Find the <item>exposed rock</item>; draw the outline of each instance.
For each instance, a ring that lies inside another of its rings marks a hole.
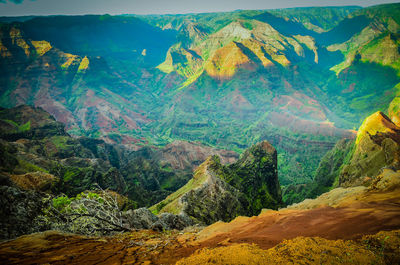
[[[398,126],[400,126],[400,97],[397,97],[393,99],[388,109],[388,115],[392,122]]]
[[[129,210],[123,213],[123,217],[126,221],[126,225],[128,228],[141,229],[148,229],[152,228],[153,225],[158,219],[151,211],[146,208],[138,208],[140,209],[133,210]]]
[[[223,168],[217,155],[208,158],[205,162],[196,169],[194,176],[187,184],[177,191],[169,196],[163,201],[150,208],[154,211],[160,213],[186,214],[191,217],[195,218],[199,222],[209,224],[219,220],[230,220],[238,215],[246,213],[244,205],[246,201],[243,194],[220,178],[219,174]]]
[[[270,208],[277,209],[282,203],[280,186],[277,175],[277,154],[275,149],[268,142],[264,141],[248,149],[237,162],[228,166],[221,165],[220,160],[217,156],[210,157],[201,165],[196,170],[193,178],[183,187],[162,201],[151,208],[153,212],[160,213],[167,212],[177,214],[184,213],[193,218],[198,222],[208,224],[221,220],[228,221],[240,215],[254,215],[259,213],[262,208]]]
[[[39,229],[38,224],[36,224],[34,220],[42,211],[44,204],[42,201],[42,197],[35,191],[23,191],[15,187],[9,186],[0,186],[0,239],[8,239],[17,237],[26,234],[38,231]]]
[[[378,175],[383,167],[390,167],[394,169],[400,169],[400,127],[396,126],[386,115],[381,112],[377,112],[365,120],[358,132],[355,150],[349,163],[344,166],[339,177],[339,184],[344,187],[362,185],[369,185],[373,179]]]
[[[384,113],[378,111],[365,119],[365,120],[359,129],[357,135],[356,144],[359,144],[362,140],[368,136],[373,136],[379,134],[385,134],[385,136],[391,138],[397,142],[400,141],[400,128],[393,123]]]
[[[130,229],[151,229],[157,231],[171,230],[174,229],[181,230],[189,226],[193,225],[193,222],[187,215],[183,214],[177,215],[169,213],[163,213],[158,216],[154,215],[151,211],[146,208],[140,208],[135,210],[130,210],[122,213],[125,221],[125,226]]]
[[[386,168],[384,169],[383,169],[382,173],[377,176],[371,184],[369,188],[368,187],[369,191],[376,192],[376,191],[383,192],[389,192],[400,188],[400,171],[394,171],[390,169]]]
[[[248,214],[253,215],[258,215],[263,208],[277,209],[282,206],[282,201],[281,190],[278,178],[277,163],[277,152],[273,146],[267,141],[262,142],[254,145],[245,151],[237,162],[228,166],[229,170],[224,176],[224,179],[231,185],[239,190],[246,195],[249,205]]]
[[[198,187],[194,187],[182,196],[177,204],[182,206],[182,211],[202,223],[206,224],[210,224],[220,220],[228,221],[240,215],[246,215],[247,211],[248,203],[244,194],[223,180],[220,175],[223,168],[217,156],[213,156],[206,160],[206,162],[201,166],[197,170],[194,178],[203,178],[205,181]]]
[[[37,172],[25,173],[27,174],[19,175],[10,175],[10,179],[20,188],[24,190],[26,190],[47,191],[51,189],[59,179],[56,177],[54,175],[38,171]]]
[[[321,195],[315,199],[307,199],[301,202],[287,207],[287,209],[293,209],[302,210],[313,209],[322,207],[326,206],[335,207],[345,206],[350,203],[356,201],[362,200],[367,201],[373,199],[373,193],[389,193],[398,190],[400,187],[400,171],[394,171],[390,169],[384,169],[374,180],[369,187],[360,186],[352,187],[345,188],[341,187],[333,189]]]
[[[51,263],[70,264],[72,259],[75,264],[97,263],[124,264],[180,264],[200,265],[211,264],[228,264],[232,265],[253,264],[275,264],[283,265],[303,262],[307,264],[399,264],[400,260],[400,230],[384,231],[375,234],[371,232],[367,235],[349,240],[344,240],[340,238],[327,239],[321,236],[305,237],[290,237],[267,248],[256,244],[239,242],[234,244],[228,239],[219,245],[211,244],[200,244],[188,233],[184,236],[173,232],[168,234],[145,231],[130,233],[123,236],[97,238],[80,236],[52,231],[37,233],[21,237],[12,241],[0,243],[0,258],[3,264],[47,264]]]
[[[190,218],[185,214],[181,214],[177,215],[169,213],[163,213],[158,216],[158,222],[157,222],[153,225],[152,229],[157,230],[156,228],[158,228],[160,223],[162,225],[164,230],[170,230],[174,229],[181,230],[185,228],[194,224],[193,220]]]

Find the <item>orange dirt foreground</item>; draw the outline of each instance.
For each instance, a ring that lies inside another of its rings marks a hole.
[[[178,264],[323,264],[400,264],[400,230],[400,207],[400,172],[385,171],[380,180],[369,188],[361,187],[343,189],[339,188],[325,194],[314,200],[309,200],[279,211],[267,211],[255,217],[239,217],[229,223],[218,222],[200,231],[193,229],[182,232],[169,232],[159,233],[151,231],[140,231],[111,237],[93,238],[64,234],[52,231],[24,236],[17,239],[0,244],[0,259],[2,264],[174,264],[179,260]]]

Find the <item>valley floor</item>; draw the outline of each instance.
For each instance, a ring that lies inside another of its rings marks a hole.
[[[229,223],[218,222],[204,229],[194,228],[181,232],[176,231],[159,233],[151,231],[139,231],[111,237],[91,238],[51,231],[24,236],[17,239],[0,244],[0,258],[3,264],[171,264],[177,263],[182,264],[287,264],[301,262],[308,264],[333,264],[340,263],[365,264],[397,264],[400,260],[400,229],[400,210],[400,172],[385,170],[376,183],[370,187],[340,188],[331,191],[314,200],[307,200],[302,203],[277,211],[268,210],[256,217],[239,217]]]

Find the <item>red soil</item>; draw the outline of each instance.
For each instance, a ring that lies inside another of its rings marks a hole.
[[[176,232],[165,234],[148,231],[136,232],[117,237],[105,238],[88,238],[71,235],[65,235],[52,232],[44,234],[36,234],[0,244],[0,259],[3,264],[153,264],[174,264],[177,260],[190,255],[199,248],[231,245],[237,243],[254,243],[263,249],[268,249],[287,239],[291,239],[300,236],[312,237],[316,236],[328,239],[358,239],[367,234],[373,234],[379,231],[400,229],[400,193],[396,190],[388,193],[369,193],[367,197],[354,196],[347,199],[335,208],[327,206],[309,210],[296,210],[268,211],[256,217],[239,217],[230,223],[217,223],[205,229],[198,234],[192,233],[180,234]]]
[[[245,220],[238,220],[237,225],[233,220],[233,229],[229,231],[221,233],[214,231],[210,237],[206,237],[201,243],[202,246],[215,247],[222,244],[230,243],[255,243],[265,250],[273,247],[285,239],[291,239],[300,236],[312,237],[317,236],[328,239],[355,239],[367,234],[373,234],[382,230],[391,230],[400,228],[400,200],[395,201],[390,200],[376,203],[356,203],[348,207],[338,208],[326,207],[304,211],[305,210],[289,210],[281,212],[275,212],[267,213]],[[222,227],[215,228],[217,229],[225,229]]]

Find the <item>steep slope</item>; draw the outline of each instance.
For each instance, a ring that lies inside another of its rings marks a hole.
[[[346,41],[341,42],[337,39],[332,42],[327,48],[330,52],[340,51],[344,58],[330,69],[336,72],[338,80],[331,79],[327,86],[327,90],[331,97],[333,97],[338,105],[347,106],[346,108],[340,107],[335,110],[336,114],[349,120],[362,122],[365,117],[378,110],[385,111],[390,103],[397,95],[399,79],[398,71],[399,55],[398,51],[399,15],[399,4],[390,4],[386,5],[380,5],[358,10],[349,15],[349,20],[357,20],[361,30],[354,31]],[[378,83],[381,89],[377,90],[374,87]],[[344,88],[338,94],[338,86]],[[333,106],[328,104],[329,108]]]
[[[282,204],[280,187],[277,175],[277,155],[276,151],[268,142],[264,141],[248,149],[237,162],[227,166],[221,165],[220,160],[217,156],[210,157],[196,169],[194,176],[186,185],[156,205],[152,206],[151,210],[157,213],[169,212],[177,214],[184,213],[200,222],[208,224],[221,220],[230,220],[239,215],[254,215],[259,213],[262,208],[272,208],[276,209]]]
[[[217,175],[222,169],[218,156],[214,156],[208,158],[204,163],[197,168],[192,179],[187,184],[177,191],[169,196],[163,201],[155,205],[150,209],[157,213],[169,212],[174,214],[185,213],[199,222],[206,224],[210,224],[219,220],[230,220],[236,216],[246,213],[246,201],[243,194],[233,187],[228,184]]]
[[[323,156],[314,175],[312,182],[304,184],[296,184],[298,185],[291,184],[283,188],[283,199],[286,205],[290,205],[294,203],[298,203],[308,198],[314,198],[338,186],[339,182],[339,176],[345,164],[347,164],[351,158],[354,151],[355,145],[354,140],[342,139],[336,143],[336,145]]]
[[[388,115],[392,122],[398,126],[400,125],[400,97],[396,97],[391,103],[389,106],[388,111]]]
[[[69,196],[74,196],[83,191],[93,189],[97,184],[104,189],[110,189],[126,195],[140,206],[149,206],[163,199],[169,194],[184,185],[192,176],[192,169],[201,163],[209,156],[215,154],[221,156],[224,163],[235,161],[239,157],[236,153],[224,150],[220,150],[194,143],[179,141],[173,143],[164,148],[158,148],[145,147],[138,151],[132,150],[123,145],[110,145],[102,140],[85,137],[73,138],[65,132],[65,125],[57,121],[51,115],[40,108],[35,108],[28,106],[21,106],[14,108],[0,110],[0,173],[23,187],[27,186],[41,190],[49,187],[48,180],[54,177],[56,181],[50,187],[56,193],[62,192]]]
[[[380,112],[376,112],[365,120],[358,132],[356,142],[356,146],[353,154],[348,164],[344,166],[339,177],[339,184],[342,186],[353,186],[368,183],[370,183],[383,167],[389,167],[395,169],[399,169],[400,139],[400,128],[395,125],[386,115]]]
[[[24,234],[51,229],[60,229],[64,231],[86,231],[86,224],[77,222],[78,226],[82,226],[82,230],[75,230],[76,225],[52,215],[54,210],[51,205],[60,205],[56,212],[66,213],[63,205],[81,200],[83,196],[98,196],[94,191],[105,190],[121,204],[121,210],[151,205],[162,200],[169,194],[181,187],[192,177],[192,169],[210,155],[220,154],[224,162],[237,160],[238,155],[233,152],[211,148],[200,144],[178,141],[161,149],[145,147],[136,152],[122,145],[110,145],[101,140],[84,137],[72,138],[65,130],[65,126],[42,109],[22,105],[11,109],[0,109],[0,188],[2,192],[0,197],[2,228],[1,239],[10,239]],[[165,214],[158,217],[154,216],[147,210],[140,209],[133,212],[124,213],[124,223],[128,228],[181,229],[192,222],[188,217]]]
[[[249,148],[243,153],[238,161],[228,166],[228,170],[222,177],[231,185],[245,194],[249,202],[248,215],[256,215],[264,208],[278,209],[282,204],[282,199],[281,190],[278,177],[277,162],[277,152],[273,146],[267,141],[263,141]]]
[[[392,4],[367,8],[341,7],[243,11],[219,13],[148,16],[64,16],[18,19],[13,23],[5,22],[1,25],[0,66],[2,73],[0,80],[0,106],[7,107],[28,104],[44,108],[66,125],[69,134],[99,138],[111,144],[122,143],[136,150],[148,145],[164,146],[176,140],[198,141],[207,145],[240,153],[253,144],[265,139],[273,143],[280,153],[278,166],[281,172],[280,179],[286,186],[290,183],[303,184],[311,181],[322,157],[340,138],[352,138],[365,117],[377,111],[385,111],[397,94],[399,81],[398,62],[399,4]],[[303,141],[312,148],[302,146]]]
[[[313,198],[333,188],[340,186],[345,187],[363,185],[369,185],[384,168],[399,169],[399,159],[400,151],[399,146],[400,128],[389,119],[390,118],[381,112],[377,112],[365,119],[358,131],[357,137],[354,141],[346,140],[339,141],[332,150],[328,151],[321,161],[312,182],[301,185],[290,185],[284,189],[284,199],[287,204],[301,201],[305,198]],[[397,116],[394,111],[397,107],[397,99],[396,98],[389,107],[388,111],[395,120]]]
[[[174,170],[179,169],[183,170],[189,168],[194,170],[197,166],[204,162],[210,155],[217,155],[220,157],[222,165],[228,164],[232,164],[239,158],[238,154],[232,151],[217,149],[207,146],[201,145],[200,143],[177,140],[166,146],[160,150],[162,154],[160,159],[163,164],[169,164]]]
[[[75,195],[91,187],[96,182],[104,188],[108,187],[116,191],[122,192],[126,188],[126,184],[119,172],[113,172],[120,167],[120,157],[116,148],[107,144],[103,141],[87,138],[73,139],[65,131],[64,125],[56,120],[42,109],[25,106],[20,106],[12,109],[1,109],[0,114],[1,125],[0,130],[2,158],[2,164],[3,174],[10,175],[11,179],[16,178],[20,180],[27,177],[26,173],[41,172],[42,177],[46,177],[46,173],[50,173],[56,176],[59,180],[53,188],[71,195]]]
[[[323,32],[328,31],[336,26],[345,18],[350,14],[359,9],[361,7],[353,6],[347,6],[343,7],[318,7],[296,8],[282,9],[272,10],[268,11],[276,16],[283,18],[286,22],[278,21],[291,25],[287,22],[288,20],[294,23],[298,23],[299,21],[303,24],[306,29],[312,30],[319,33]]]
[[[147,118],[139,113],[135,105],[114,92],[113,85],[117,85],[121,89],[127,89],[135,86],[122,81],[112,72],[107,63],[103,58],[84,55],[80,56],[64,52],[53,46],[47,41],[36,41],[32,39],[22,30],[23,26],[16,24],[11,25],[2,25],[2,42],[6,52],[0,61],[0,66],[4,74],[0,78],[2,86],[2,106],[11,107],[22,104],[28,104],[43,108],[55,116],[57,120],[66,124],[69,132],[78,135],[93,135],[103,136],[106,141],[113,142],[111,134],[109,138],[107,134],[117,133],[123,136],[116,139],[130,145],[144,140],[125,136],[126,132],[139,131],[142,124],[150,122]]]
[[[175,32],[167,30],[163,31],[157,28],[153,27],[139,19],[132,17],[115,16],[105,15],[101,16],[95,15],[86,15],[84,16],[66,16],[40,17],[34,18],[27,23],[21,23],[22,31],[30,38],[34,40],[46,40],[51,43],[57,48],[66,52],[76,54],[83,56],[87,55],[94,57],[99,56],[106,57],[110,56],[112,57],[127,56],[132,60],[137,60],[143,63],[153,65],[158,64],[175,40]],[[61,28],[62,31],[56,30]],[[146,51],[144,56],[143,50]]]

